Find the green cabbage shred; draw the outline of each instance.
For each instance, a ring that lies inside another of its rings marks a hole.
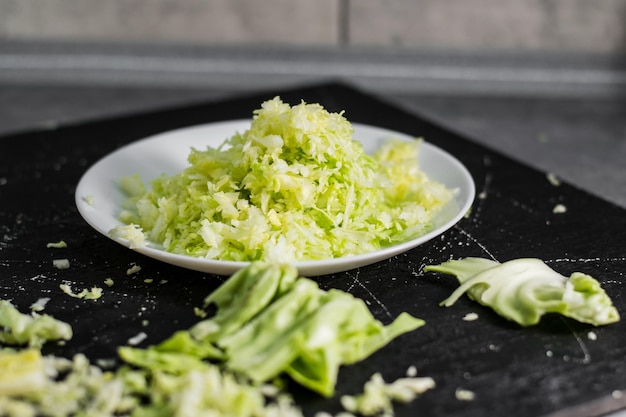
[[[45,342],[49,341],[70,340],[72,337],[72,329],[69,324],[45,314],[39,314],[35,312],[29,314],[21,313],[9,300],[0,300],[0,344],[16,345],[18,346],[27,345],[31,347],[41,347]]]
[[[156,177],[147,188],[137,174],[121,178],[120,187],[129,197],[120,216],[121,221],[144,233],[149,241],[160,244],[169,252],[218,260],[287,262],[333,258],[369,252],[417,237],[432,229],[432,218],[451,198],[453,194],[442,185],[430,180],[419,168],[417,158],[420,140],[409,142],[391,139],[372,155],[365,154],[362,144],[353,139],[353,127],[341,113],[329,113],[321,105],[302,102],[292,107],[277,97],[264,103],[254,114],[250,128],[229,138],[218,148],[192,149],[188,157],[189,165],[179,174]]]

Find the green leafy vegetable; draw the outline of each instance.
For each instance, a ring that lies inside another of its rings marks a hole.
[[[120,179],[120,187],[130,196],[119,219],[128,225],[114,228],[112,235],[128,239],[134,246],[144,245],[143,235],[174,253],[223,260],[288,262],[331,258],[367,252],[414,238],[432,229],[433,216],[451,199],[452,193],[443,186],[428,179],[419,168],[417,158],[419,141],[406,142],[391,140],[373,155],[367,155],[359,142],[353,139],[353,126],[339,113],[329,113],[321,105],[301,103],[292,107],[277,98],[265,102],[255,113],[250,128],[227,139],[220,147],[203,150],[192,149],[188,159],[190,165],[178,174],[154,179],[148,189],[137,175]]]
[[[196,338],[203,339],[215,340],[238,329],[263,310],[271,303],[282,295],[291,290],[298,276],[296,269],[285,265],[273,264],[251,263],[248,267],[240,269],[205,299],[205,306],[214,305],[218,308],[216,315],[209,320],[199,323],[193,331]]]
[[[213,317],[199,322],[187,332],[180,331],[160,344],[146,350],[121,348],[120,355],[128,362],[145,368],[181,372],[189,370],[197,360],[208,358],[221,361],[227,369],[246,376],[256,383],[268,381],[284,373],[300,384],[325,396],[333,395],[339,366],[362,360],[400,335],[424,325],[423,321],[404,313],[386,326],[374,318],[363,301],[339,290],[323,291],[313,280],[297,277],[297,270],[291,266],[254,262],[234,275],[206,298],[206,303],[218,307]]]
[[[33,312],[31,315],[20,313],[8,300],[0,300],[0,342],[12,345],[27,345],[33,347],[41,347],[46,341],[61,340],[69,340],[72,336],[72,329],[70,325],[54,318],[46,314],[41,315]]]
[[[299,277],[293,266],[253,263],[231,277],[205,299],[206,307],[215,306],[217,310],[211,318],[202,321],[187,331],[178,331],[159,344],[146,349],[124,346],[118,348],[119,357],[126,363],[114,371],[108,372],[93,364],[81,353],[70,360],[53,356],[43,357],[37,347],[20,351],[0,350],[0,415],[6,417],[187,417],[205,415],[220,417],[302,417],[302,412],[275,378],[283,373],[307,388],[326,396],[333,394],[339,367],[363,359],[396,337],[421,326],[424,322],[405,313],[386,326],[374,318],[363,301],[339,290],[322,291],[314,281]],[[71,327],[50,317],[22,315],[8,302],[0,300],[0,324],[7,330],[0,341],[17,341],[38,346],[48,339],[71,336]],[[429,378],[408,378],[389,384],[378,385],[373,396],[355,397],[347,403],[362,411],[369,405],[390,411],[391,401],[410,401],[415,395],[435,385]]]
[[[486,259],[472,257],[459,260],[453,260],[437,265],[431,265],[424,268],[425,271],[432,271],[455,275],[461,284],[441,305],[452,306],[465,291],[471,299],[491,308],[503,317],[525,326],[537,324],[545,313],[557,313],[581,322],[597,325],[604,325],[619,321],[620,317],[610,298],[602,288],[599,282],[592,277],[583,273],[575,272],[568,278],[556,272],[539,259],[517,259],[502,263]]]
[[[170,337],[156,347],[156,350],[163,352],[173,352],[182,353],[202,359],[223,359],[223,352],[217,348],[210,344],[204,343],[192,337],[188,331],[177,331]]]
[[[182,374],[194,370],[204,370],[208,365],[197,356],[185,352],[167,351],[160,349],[148,349],[134,348],[127,346],[118,347],[118,354],[123,360],[136,366],[149,369],[152,371],[162,371],[173,374]]]

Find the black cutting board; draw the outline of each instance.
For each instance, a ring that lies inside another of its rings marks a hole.
[[[454,307],[444,308],[438,305],[457,285],[454,278],[421,271],[424,265],[467,256],[489,257],[501,261],[523,257],[539,257],[565,276],[574,271],[589,273],[601,281],[622,315],[626,316],[626,301],[622,295],[626,262],[626,211],[567,184],[555,186],[543,174],[458,135],[339,82],[280,91],[272,91],[228,100],[20,134],[0,138],[0,298],[11,299],[23,312],[40,297],[51,297],[45,312],[73,324],[76,337],[64,347],[50,346],[46,351],[67,356],[82,351],[92,360],[114,358],[115,348],[142,331],[148,335],[143,345],[155,344],[176,330],[186,328],[198,320],[192,311],[224,278],[173,267],[136,254],[92,230],[79,215],[74,203],[74,190],[81,176],[91,164],[124,144],[174,128],[217,121],[250,117],[261,102],[277,95],[292,104],[317,101],[331,111],[344,111],[348,120],[392,129],[421,137],[455,155],[471,171],[479,193],[469,216],[438,239],[389,260],[355,270],[316,278],[323,288],[337,287],[364,299],[377,318],[387,323],[404,310],[427,321],[423,328],[402,336],[365,361],[341,369],[336,398],[327,401],[294,386],[292,391],[305,411],[310,415],[319,410],[337,412],[339,395],[360,392],[365,381],[376,371],[389,381],[403,376],[410,365],[416,367],[420,376],[433,376],[438,386],[410,404],[395,407],[398,416],[482,416],[599,415],[623,404],[614,391],[626,388],[626,321],[597,329],[551,315],[535,327],[522,328],[463,297]],[[75,288],[104,287],[104,296],[97,301],[77,300],[62,293],[57,286],[65,281]],[[474,401],[460,401],[454,396],[457,387],[475,392]],[[52,259],[68,258],[72,266],[65,271],[52,268]],[[47,249],[46,243],[66,240],[67,249]],[[476,322],[461,319],[470,311],[479,314]],[[142,267],[136,274],[126,275],[133,263]],[[568,208],[565,213],[552,213],[558,203]],[[102,283],[109,277],[116,283],[110,288]]]

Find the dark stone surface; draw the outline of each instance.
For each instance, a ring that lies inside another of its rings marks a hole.
[[[549,415],[562,411],[570,415],[597,415],[623,405],[610,394],[625,387],[626,326],[624,322],[597,329],[558,317],[547,317],[536,327],[520,328],[464,297],[450,309],[437,306],[456,286],[455,279],[422,271],[424,265],[467,256],[483,256],[501,261],[522,257],[539,257],[564,275],[577,270],[597,276],[621,313],[625,314],[624,286],[626,223],[625,210],[568,184],[554,185],[542,173],[395,106],[341,84],[324,84],[300,89],[259,93],[236,98],[89,122],[63,123],[58,127],[5,136],[0,139],[0,299],[11,299],[23,311],[40,297],[52,297],[45,311],[72,324],[77,336],[65,346],[47,349],[63,356],[82,351],[92,359],[115,357],[115,348],[142,331],[149,335],[143,345],[157,343],[177,329],[186,328],[198,320],[192,310],[223,278],[168,266],[130,251],[93,231],[81,218],[74,204],[74,191],[80,177],[91,164],[118,147],[152,134],[183,126],[248,116],[262,101],[278,94],[287,102],[319,102],[331,111],[345,110],[348,120],[385,127],[419,136],[451,152],[470,169],[479,193],[469,216],[439,238],[394,258],[352,271],[316,278],[323,288],[340,288],[364,299],[378,319],[388,322],[404,310],[427,321],[424,327],[399,338],[363,362],[341,369],[336,398],[326,401],[294,387],[294,393],[310,416],[316,410],[337,411],[339,394],[357,393],[373,372],[379,371],[390,381],[403,375],[409,366],[416,366],[420,375],[434,377],[438,386],[412,403],[396,409],[398,416],[482,416],[486,415],[529,416]],[[97,301],[77,300],[60,292],[59,284],[67,282],[77,289],[103,286],[105,295]],[[476,392],[475,401],[458,401],[454,393],[458,387]],[[52,268],[52,259],[69,258],[72,267],[64,271]],[[45,244],[63,239],[69,244],[66,249],[48,249]],[[478,313],[479,319],[470,323],[461,319],[469,312]],[[128,276],[126,270],[134,263],[142,267],[138,273]],[[553,214],[555,204],[566,204],[567,213]],[[108,277],[116,282],[111,288],[102,284]],[[587,338],[590,330],[598,336],[596,341]]]

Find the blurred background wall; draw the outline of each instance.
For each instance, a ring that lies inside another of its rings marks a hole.
[[[258,86],[283,86],[291,83],[331,78],[349,79],[354,84],[385,92],[421,92],[478,94],[544,94],[573,95],[622,94],[626,88],[622,57],[626,51],[626,0],[200,0],[0,0],[0,81],[21,82],[122,83],[159,86],[203,86],[218,89],[248,89]]]
[[[626,1],[622,0],[275,0],[253,1],[249,0],[0,0],[0,40],[39,39],[113,41],[157,41],[214,44],[264,43],[309,46],[329,46],[350,45],[455,50],[569,51],[599,53],[622,53],[626,49],[623,22],[626,17]]]

